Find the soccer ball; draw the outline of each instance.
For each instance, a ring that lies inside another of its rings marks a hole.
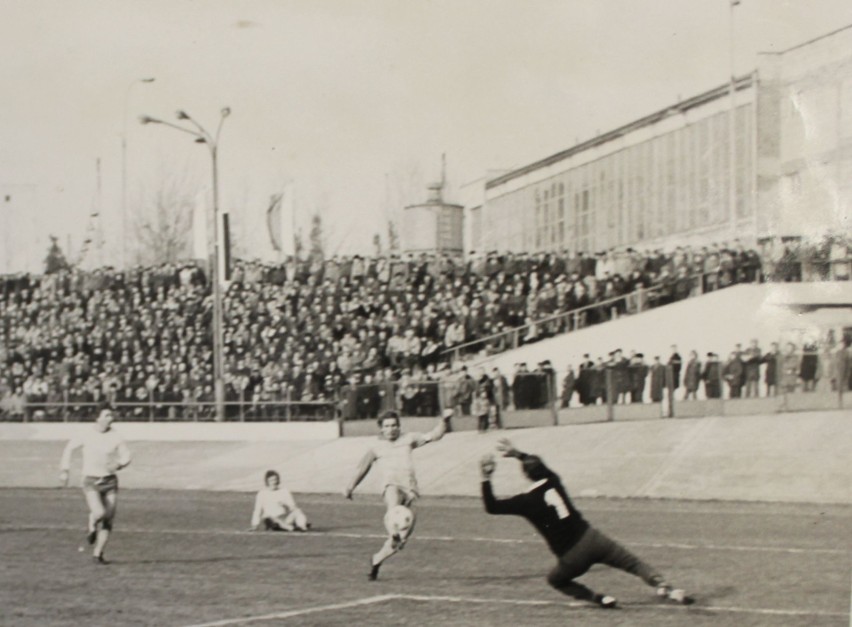
[[[409,508],[402,505],[396,505],[388,510],[384,520],[386,529],[390,535],[397,535],[403,537],[407,536],[414,522],[414,517],[413,513]]]

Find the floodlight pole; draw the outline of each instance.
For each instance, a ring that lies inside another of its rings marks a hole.
[[[164,125],[194,136],[197,143],[206,143],[210,152],[212,166],[213,230],[212,294],[213,298],[213,343],[215,415],[217,421],[225,421],[225,403],[223,345],[224,314],[223,307],[222,280],[220,264],[221,254],[219,243],[219,230],[220,212],[219,208],[218,145],[220,133],[225,119],[232,112],[226,107],[221,110],[219,123],[214,137],[183,110],[177,112],[178,120],[188,120],[197,129],[194,130],[155,118],[143,116],[139,119],[142,124],[156,123]]]

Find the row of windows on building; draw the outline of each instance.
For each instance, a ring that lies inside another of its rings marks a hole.
[[[721,112],[590,162],[559,173],[546,180],[488,200],[477,221],[481,230],[473,238],[481,238],[479,247],[498,249],[548,250],[566,248],[579,251],[591,251],[627,245],[730,221],[730,143],[729,114]],[[735,136],[736,219],[751,217],[754,210],[753,187],[754,159],[752,105],[748,104],[737,108]]]

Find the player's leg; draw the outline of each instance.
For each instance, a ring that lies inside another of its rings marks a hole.
[[[611,596],[597,593],[575,580],[587,572],[596,561],[596,554],[597,546],[594,542],[594,538],[589,536],[590,528],[576,544],[559,558],[557,564],[549,573],[547,579],[550,586],[562,593],[577,599],[594,603],[604,608],[614,608],[617,600]]]
[[[291,531],[295,530],[302,531],[306,531],[310,526],[305,515],[301,509],[297,508],[287,513],[285,516],[278,519],[279,524],[287,531]]]
[[[622,545],[597,530],[589,530],[594,532],[594,541],[597,546],[596,551],[601,555],[596,561],[632,574],[640,578],[650,586],[655,588],[658,596],[677,603],[688,604],[693,602],[684,590],[672,587],[656,569],[636,556]]]
[[[372,556],[371,563],[370,580],[376,580],[379,569],[382,563],[397,552],[404,543],[404,539],[398,534],[388,527],[388,532],[389,536],[379,551]],[[387,520],[387,514],[394,506],[405,504],[406,500],[406,496],[403,490],[397,486],[390,485],[385,488],[383,496],[386,505],[385,520]],[[406,535],[406,540],[410,533]]]
[[[89,510],[87,530],[87,542],[91,545],[95,544],[99,527],[104,519],[106,513],[106,509],[100,493],[96,488],[86,485],[84,488],[84,496]]]
[[[117,490],[109,490],[100,495],[104,510],[104,515],[97,533],[93,554],[96,559],[100,562],[104,562],[103,555],[105,547],[108,542],[117,508]]]

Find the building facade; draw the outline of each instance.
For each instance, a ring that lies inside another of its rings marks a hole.
[[[667,248],[686,243],[726,242],[736,238],[753,243],[766,238],[810,235],[810,231],[849,229],[850,189],[852,182],[852,26],[781,53],[761,56],[759,68],[749,75],[676,104],[556,154],[487,181],[482,205],[472,209],[469,249],[542,251],[567,249],[588,252],[630,247]]]
[[[409,253],[436,252],[458,254],[463,253],[463,232],[464,210],[463,206],[444,202],[442,198],[443,183],[429,186],[430,195],[426,203],[407,206],[404,210],[401,232],[401,246],[403,251]]]

